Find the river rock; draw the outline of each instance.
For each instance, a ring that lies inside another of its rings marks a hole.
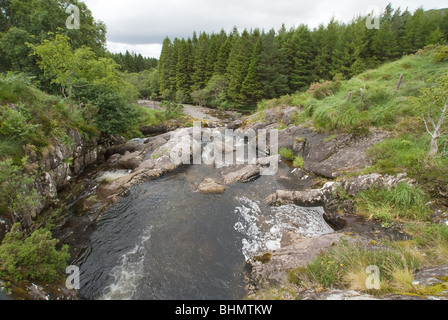
[[[294,121],[290,118],[298,111],[298,108],[296,107],[287,107],[287,108],[283,110],[281,121],[284,125],[289,125]]]
[[[279,163],[280,159],[280,156],[278,155],[274,155],[272,156],[260,158],[257,161],[257,165],[258,165],[262,167],[268,167],[272,164]]]
[[[448,279],[448,265],[442,265],[440,266],[430,267],[422,269],[415,274],[414,279],[413,285],[415,286],[424,287],[433,285],[437,284],[441,284],[448,281],[445,279]]]
[[[329,182],[319,189],[311,189],[300,191],[278,190],[273,194],[266,198],[266,202],[271,205],[276,206],[287,204],[295,204],[301,206],[323,206],[327,202],[331,200],[335,192],[339,187],[346,191],[348,195],[353,196],[357,195],[358,193],[369,189],[373,187],[384,188],[391,188],[402,182],[413,184],[415,181],[406,177],[406,174],[399,174],[395,176],[375,174],[372,174],[349,178],[336,182]]]
[[[285,247],[283,247],[270,253],[270,260],[263,263],[254,258],[250,259],[248,263],[252,269],[249,278],[251,294],[261,289],[274,285],[280,285],[286,282],[290,270],[306,266],[309,262],[320,254],[338,243],[345,235],[338,233],[330,233],[311,238],[302,238],[297,242]]]
[[[138,150],[137,152],[130,153],[128,152],[122,157],[118,160],[118,164],[126,169],[134,170],[135,169],[140,166],[140,165],[143,161],[143,158]]]
[[[390,136],[385,132],[376,132],[364,137],[359,137],[349,134],[341,134],[332,139],[311,145],[309,153],[305,157],[305,164],[304,169],[315,174],[329,178],[334,178],[346,172],[364,169],[366,167],[371,164],[365,153],[372,145]]]
[[[358,300],[382,300],[372,295],[352,290],[330,289],[330,290],[323,292],[310,291],[300,294],[302,300]]]
[[[114,154],[118,154],[125,155],[127,152],[132,153],[136,151],[144,149],[143,148],[143,147],[140,143],[132,142],[128,142],[117,146],[113,146],[108,149],[107,152],[106,156],[109,157]]]
[[[260,174],[260,170],[258,166],[254,165],[249,165],[237,171],[226,174],[222,179],[222,182],[227,185],[232,184],[238,182],[247,182],[258,177]]]
[[[205,194],[220,194],[225,192],[226,188],[222,185],[221,185],[213,179],[209,178],[207,178],[199,185],[198,190],[199,192]]]

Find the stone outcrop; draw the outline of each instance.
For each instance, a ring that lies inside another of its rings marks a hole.
[[[258,177],[260,174],[260,170],[258,166],[254,165],[249,165],[237,171],[226,174],[222,179],[222,182],[227,185],[232,184],[238,182],[247,182]]]
[[[276,206],[288,204],[295,204],[301,206],[322,206],[327,202],[331,200],[335,192],[338,188],[342,188],[349,196],[354,196],[360,192],[374,187],[393,188],[401,182],[405,182],[411,184],[415,182],[411,179],[407,178],[405,174],[400,174],[395,176],[375,174],[372,174],[345,179],[339,182],[327,182],[322,188],[300,191],[279,190],[265,199],[268,204]]]
[[[35,188],[42,199],[36,207],[34,212],[30,212],[27,216],[23,217],[23,226],[27,227],[32,224],[32,219],[36,218],[49,203],[57,198],[58,194],[64,187],[68,186],[74,177],[82,173],[84,169],[95,163],[105,161],[108,150],[115,144],[125,142],[124,138],[120,136],[99,137],[87,140],[77,131],[68,129],[67,134],[73,144],[67,144],[55,138],[51,143],[42,153],[42,157],[38,162],[37,168],[40,173],[34,183]]]
[[[280,285],[286,282],[290,270],[306,266],[309,262],[320,254],[333,246],[339,242],[341,238],[353,239],[338,233],[331,233],[309,238],[297,238],[294,243],[274,251],[270,255],[269,261],[260,262],[257,258],[250,259],[248,263],[251,269],[249,284],[249,294],[253,293],[257,290],[274,285]]]
[[[351,134],[341,134],[332,139],[318,143],[313,146],[309,146],[309,152],[306,156],[304,169],[315,174],[329,178],[334,178],[346,172],[351,171],[360,170],[371,164],[365,153],[372,145],[386,138],[390,134],[383,132],[376,132],[364,137],[357,137]]]
[[[213,179],[209,178],[206,178],[199,186],[197,191],[203,194],[220,194],[225,192],[226,188]]]

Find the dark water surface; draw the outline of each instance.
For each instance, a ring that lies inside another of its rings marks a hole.
[[[262,200],[280,188],[290,188],[291,180],[268,176],[263,176],[253,182],[236,184],[228,187],[225,193],[220,195],[206,195],[195,192],[198,183],[207,177],[220,177],[219,169],[201,165],[199,166],[186,166],[156,181],[150,181],[132,188],[130,195],[118,202],[99,222],[97,228],[90,238],[83,255],[77,262],[81,272],[81,287],[79,294],[81,299],[161,299],[165,300],[192,299],[240,299],[245,296],[244,271],[246,266],[247,250],[257,249],[257,242],[263,233],[257,225],[260,215],[268,219],[271,212]],[[292,171],[287,165],[281,164],[279,175]],[[300,182],[291,182],[299,186]]]

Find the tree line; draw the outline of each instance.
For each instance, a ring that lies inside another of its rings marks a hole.
[[[157,68],[158,64],[158,59],[154,58],[147,57],[143,57],[141,53],[130,53],[127,49],[125,54],[121,53],[108,53],[111,58],[118,64],[120,65],[123,72],[134,73],[138,73],[156,68]]]
[[[303,24],[296,28],[264,31],[259,29],[238,31],[236,27],[229,33],[224,32],[208,34],[203,32],[198,35],[194,33],[192,37],[172,40],[168,38],[164,40],[158,68],[158,93],[161,99],[227,108],[251,108],[262,99],[270,99],[294,92],[307,90],[312,83],[335,79],[348,79],[357,74],[391,60],[397,59],[404,55],[413,53],[427,45],[446,43],[448,36],[448,9],[425,11],[421,8],[412,13],[407,10],[394,9],[390,3],[380,16],[380,29],[366,28],[366,16],[360,15],[349,23],[342,23],[333,19],[325,26],[322,24],[312,30],[308,26]]]

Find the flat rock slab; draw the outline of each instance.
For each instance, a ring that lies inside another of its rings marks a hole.
[[[339,243],[339,241],[342,237],[347,238],[344,234],[338,233],[330,233],[311,238],[304,238],[295,243],[277,250],[273,251],[269,262],[265,263],[264,264],[254,259],[250,259],[249,262],[252,268],[251,277],[251,283],[258,289],[274,284],[275,285],[283,284],[287,279],[288,271],[306,266],[313,259],[329,248]]]
[[[198,193],[199,192],[203,194],[221,194],[225,192],[226,188],[213,179],[207,178],[199,185],[198,189]]]
[[[227,174],[223,177],[222,182],[227,185],[232,184],[238,182],[247,182],[251,180],[252,179],[257,178],[260,174],[260,169],[258,166],[254,165],[249,165],[237,171],[233,172]]]
[[[390,135],[385,132],[376,132],[364,137],[357,137],[346,134],[341,135],[331,140],[325,141],[311,146],[310,151],[306,156],[304,170],[329,178],[334,178],[346,172],[362,169],[371,164],[365,153],[372,145],[383,140]]]
[[[446,279],[448,279],[448,265],[443,265],[441,266],[437,266],[423,269],[419,271],[415,274],[413,285],[422,286],[424,287],[442,283],[447,282]]]

